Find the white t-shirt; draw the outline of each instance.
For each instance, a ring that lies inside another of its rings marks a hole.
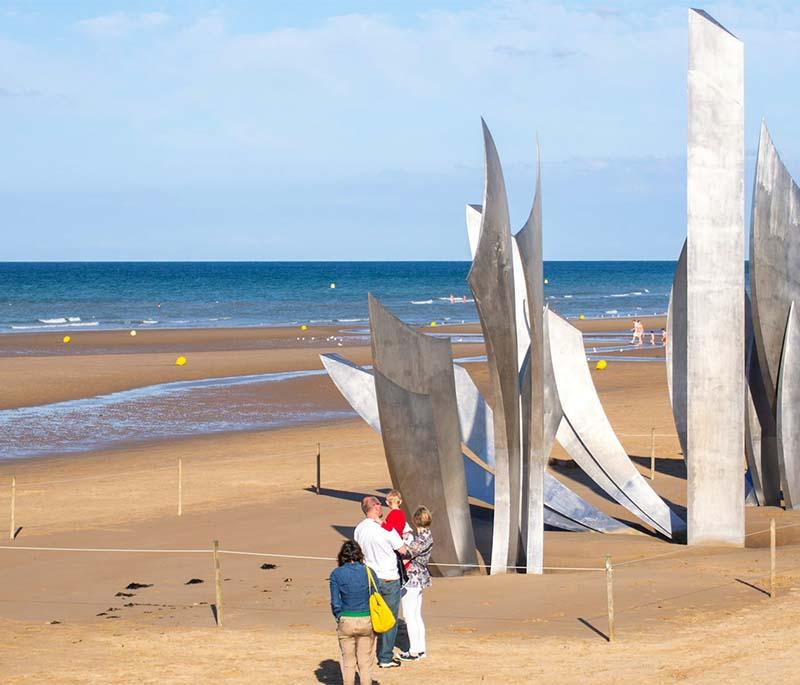
[[[381,580],[398,580],[399,576],[395,551],[404,545],[403,541],[395,530],[388,531],[382,528],[379,521],[370,518],[366,518],[357,525],[354,532],[354,538],[361,548],[364,555],[365,562]]]

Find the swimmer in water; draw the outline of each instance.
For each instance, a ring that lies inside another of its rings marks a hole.
[[[450,303],[453,304],[455,303],[455,298],[453,294],[451,293],[449,297]]]

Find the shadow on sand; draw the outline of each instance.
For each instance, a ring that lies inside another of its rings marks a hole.
[[[579,617],[577,620],[582,624],[588,628],[593,632],[608,642],[611,642],[607,634],[603,632],[587,620]]]

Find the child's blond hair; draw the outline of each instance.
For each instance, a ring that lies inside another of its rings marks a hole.
[[[402,502],[402,495],[400,491],[393,489],[388,493],[386,497],[386,501],[387,505],[391,506],[392,502],[396,502],[399,505],[400,502]]]

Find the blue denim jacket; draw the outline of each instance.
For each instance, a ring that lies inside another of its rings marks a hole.
[[[331,610],[337,620],[342,616],[369,616],[369,585],[365,564],[356,562],[352,562],[336,568],[330,575]]]

